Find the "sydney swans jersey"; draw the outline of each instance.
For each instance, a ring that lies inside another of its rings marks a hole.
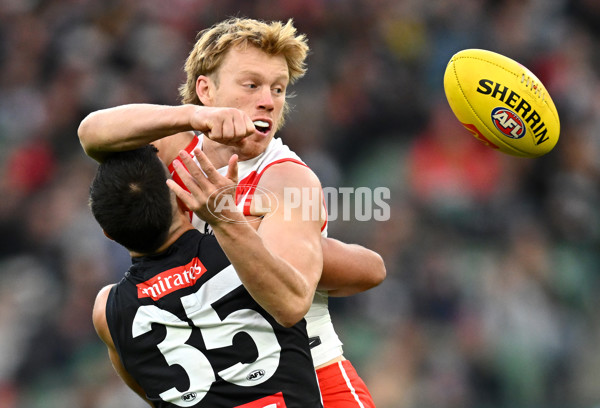
[[[304,320],[290,328],[284,328],[256,303],[245,288],[214,237],[191,229],[185,233],[166,251],[158,255],[136,258],[123,279],[113,287],[108,297],[106,315],[110,332],[123,365],[144,390],[149,400],[157,407],[229,407],[257,408],[272,407],[323,407],[308,346],[308,340]]]
[[[250,215],[250,204],[255,193],[261,177],[270,166],[283,162],[292,162],[305,166],[300,157],[283,144],[281,140],[274,138],[264,152],[255,158],[238,163],[238,186],[236,194],[239,208],[243,209],[244,215]],[[328,293],[324,291],[317,291],[310,309],[305,317],[307,324],[307,329],[310,340],[312,358],[316,367],[343,355],[342,344],[333,326],[328,308]],[[210,233],[209,226],[202,220],[194,214],[190,213],[193,225],[201,231]],[[194,138],[185,150],[195,158],[193,151],[196,147],[202,147],[203,135]],[[174,179],[181,187],[186,187],[174,171],[172,163],[169,167]],[[327,221],[322,227],[322,235],[327,236]],[[226,175],[227,166],[219,169],[220,174]]]

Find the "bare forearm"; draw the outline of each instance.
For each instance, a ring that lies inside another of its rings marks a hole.
[[[220,245],[230,260],[247,290],[258,303],[282,325],[288,327],[296,323],[303,318],[311,304],[314,290],[310,285],[304,275],[280,257],[276,256],[266,248],[261,237],[253,228],[246,224],[223,223],[212,228]]]
[[[383,260],[379,254],[362,246],[355,244],[349,244],[330,238],[322,239],[323,255],[323,272],[318,287],[320,289],[329,291],[330,296],[349,296],[369,289],[378,285],[385,279],[386,273],[386,269]]]
[[[237,154],[229,158],[227,174],[223,176],[214,167],[201,149],[194,150],[198,164],[193,161],[189,153],[182,151],[178,155],[182,162],[173,162],[175,170],[188,190],[184,189],[171,179],[166,182],[186,207],[210,224],[219,243],[238,273],[241,280],[254,299],[282,325],[290,327],[302,319],[310,307],[323,264],[320,236],[320,220],[305,222],[300,220],[301,210],[297,208],[291,220],[286,220],[283,210],[271,212],[268,217],[262,219],[257,232],[247,221],[244,215],[235,206],[221,205],[227,197],[234,202],[237,179]],[[278,197],[275,192],[283,189],[270,187],[274,200]],[[307,168],[295,165],[302,170]]]
[[[168,106],[145,104],[131,104],[97,111],[90,114],[81,122],[78,131],[80,142],[86,153],[91,157],[99,161],[109,152],[133,149],[170,135],[192,129],[189,119],[197,107],[193,105]]]

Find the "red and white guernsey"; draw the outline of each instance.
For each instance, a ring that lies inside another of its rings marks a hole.
[[[306,164],[278,138],[274,138],[263,153],[255,158],[238,163],[238,189],[236,193],[236,199],[239,208],[243,210],[245,215],[250,215],[250,203],[262,176],[272,165],[283,162],[293,162],[306,167]],[[317,291],[310,309],[305,317],[314,366],[318,366],[343,355],[342,344],[333,326],[328,308],[328,293],[324,291]],[[205,232],[210,232],[208,225],[192,212],[192,223],[196,229]],[[202,147],[203,135],[195,137],[185,150],[195,158],[193,151],[196,147]],[[185,187],[174,171],[172,163],[169,167],[175,181],[183,187]],[[327,236],[327,220],[321,228],[322,236]],[[217,170],[222,174],[226,174],[227,166]]]

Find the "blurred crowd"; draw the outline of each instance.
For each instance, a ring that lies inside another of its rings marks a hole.
[[[332,315],[349,356],[368,385],[379,408],[571,408],[600,406],[600,304],[600,159],[600,3],[596,0],[250,0],[1,0],[0,13],[0,408],[92,408],[143,407],[142,401],[120,383],[91,324],[91,308],[99,288],[120,279],[130,262],[127,252],[103,236],[87,206],[88,188],[97,164],[83,153],[77,138],[77,126],[90,111],[136,101],[178,105],[177,87],[184,79],[182,66],[198,31],[230,16],[286,20],[292,16],[299,31],[307,34],[311,50],[306,77],[293,87],[292,111],[280,136],[316,171],[325,186],[389,187],[390,220],[332,220],[329,235],[368,246],[383,255],[389,275],[382,285],[361,295],[331,300]],[[544,82],[559,111],[562,132],[555,150],[539,159],[522,159],[500,154],[479,143],[456,121],[444,97],[442,80],[445,67],[452,54],[464,48],[483,48],[502,53],[530,68]]]

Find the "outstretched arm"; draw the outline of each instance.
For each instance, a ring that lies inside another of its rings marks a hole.
[[[166,158],[162,157],[163,162],[170,162],[185,145],[164,142],[166,137],[176,135],[190,138],[190,131],[197,130],[222,143],[233,142],[247,136],[255,131],[253,123],[245,113],[235,108],[213,107],[190,105],[171,106],[147,104],[131,104],[100,110],[91,113],[79,124],[78,133],[80,142],[87,155],[100,162],[111,152],[134,149],[153,142],[158,147],[160,154],[171,156]]]
[[[131,104],[96,111],[89,114],[80,124],[78,131],[79,140],[87,155],[100,162],[111,152],[129,150],[137,148],[156,141],[164,137],[191,130],[189,119],[195,109],[195,105],[168,106],[145,104]]]
[[[323,272],[318,286],[319,290],[328,290],[330,296],[349,296],[367,290],[380,284],[386,278],[386,269],[382,258],[378,253],[356,244],[348,244],[332,238],[322,238],[323,256]]]

